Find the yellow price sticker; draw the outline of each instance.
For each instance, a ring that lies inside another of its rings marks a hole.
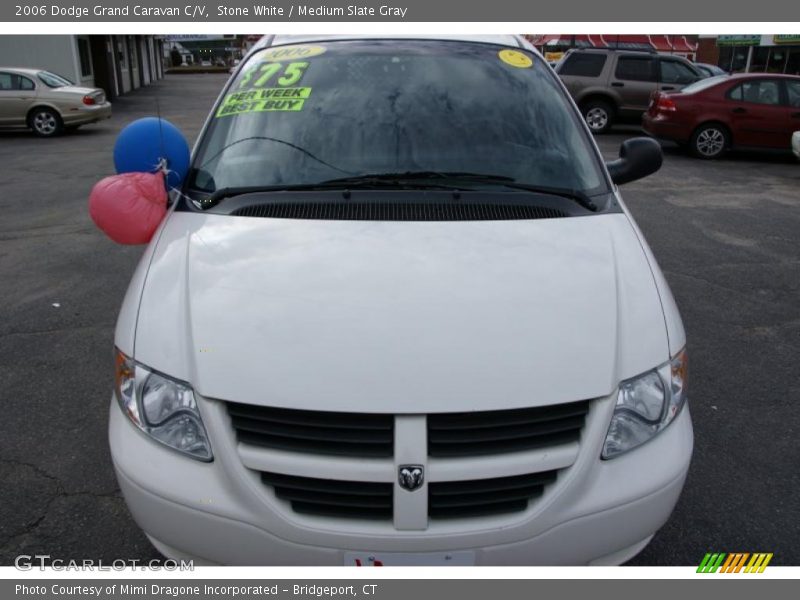
[[[326,52],[326,48],[321,46],[303,45],[295,46],[280,46],[268,49],[258,54],[257,58],[263,61],[276,62],[301,60],[320,55]]]
[[[261,112],[294,112],[303,110],[305,102],[311,95],[311,87],[298,87],[294,88],[267,88],[234,93],[227,95],[216,114],[216,118],[246,113]]]
[[[516,68],[531,68],[533,65],[533,61],[531,57],[519,51],[513,50],[501,50],[498,54],[499,58],[505,63]]]

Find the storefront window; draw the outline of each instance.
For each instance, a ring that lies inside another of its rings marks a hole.
[[[726,71],[730,73],[737,73],[745,71],[747,64],[747,57],[750,46],[724,46],[720,48],[719,66]]]
[[[771,48],[767,47],[754,47],[750,65],[749,72],[759,73],[760,72],[765,72]]]
[[[787,48],[788,55],[785,73],[793,75],[800,75],[800,46],[796,46],[791,48]]]

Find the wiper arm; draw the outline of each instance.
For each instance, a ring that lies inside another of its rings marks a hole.
[[[346,190],[354,188],[373,187],[379,187],[395,189],[400,188],[407,188],[411,186],[411,182],[398,180],[394,178],[389,178],[365,176],[366,177],[351,177],[324,181],[315,183],[263,186],[248,186],[220,188],[198,203],[201,209],[207,210],[217,205],[224,199],[250,193],[288,191],[333,190]],[[424,189],[459,189],[458,187],[440,184],[429,184],[421,185],[417,184],[412,187]]]
[[[519,183],[514,181],[501,184],[512,189],[517,189],[549,195],[557,196],[573,200],[585,208],[594,212],[598,212],[598,207],[594,201],[586,194],[583,191],[564,188],[541,186],[531,184]]]
[[[323,183],[349,183],[392,182],[405,183],[417,181],[444,180],[470,180],[477,179],[500,183],[505,182],[514,182],[512,178],[508,177],[465,172],[449,172],[426,170],[421,171],[413,171],[378,173],[372,173],[328,180]]]
[[[375,173],[332,179],[323,181],[319,185],[329,186],[366,187],[374,186],[383,187],[429,189],[434,188],[439,189],[460,190],[461,186],[446,183],[442,180],[453,179],[451,175],[434,171],[424,171],[410,172],[384,173]]]
[[[250,193],[274,191],[278,189],[285,189],[285,187],[269,186],[242,186],[238,187],[230,187],[220,188],[216,190],[207,197],[199,201],[200,209],[207,210],[215,206],[225,199],[236,196]]]
[[[475,173],[471,172],[408,171],[396,173],[380,173],[330,180],[325,183],[344,182],[351,183],[364,182],[397,181],[434,180],[451,183],[454,188],[464,190],[465,186],[460,186],[455,182],[474,183],[483,183],[502,186],[510,188],[566,198],[576,202],[587,209],[595,212],[599,209],[592,199],[582,191],[564,188],[543,186],[518,182],[511,177],[499,175]]]
[[[322,184],[292,184],[288,185],[254,186],[227,187],[218,189],[209,196],[204,199],[199,201],[200,209],[207,210],[215,206],[225,199],[241,195],[253,193],[261,193],[281,191],[300,191],[322,189],[329,187],[335,187]],[[334,186],[340,188],[343,186]]]

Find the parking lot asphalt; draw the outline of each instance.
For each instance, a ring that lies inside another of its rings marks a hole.
[[[159,557],[132,520],[118,490],[108,451],[106,428],[112,384],[112,353],[114,324],[127,284],[144,247],[117,246],[96,229],[88,216],[87,197],[95,181],[113,173],[112,148],[118,130],[135,119],[156,114],[157,107],[193,141],[226,77],[219,75],[179,75],[128,95],[115,102],[113,119],[56,139],[40,140],[25,132],[0,132],[0,396],[0,565],[10,565],[18,554],[44,554],[63,559],[149,559]],[[800,163],[789,157],[734,155],[711,163],[687,157],[676,148],[666,147],[664,168],[650,178],[624,186],[623,195],[652,248],[675,294],[687,331],[690,360],[690,405],[695,427],[695,452],[686,487],[673,516],[631,565],[697,565],[706,551],[774,552],[773,564],[800,565],[800,410],[800,368]],[[635,127],[624,127],[597,139],[604,155],[611,159],[624,139],[639,134]]]

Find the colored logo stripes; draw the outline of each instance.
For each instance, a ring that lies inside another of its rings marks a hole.
[[[763,573],[773,556],[774,553],[706,553],[697,570],[698,573],[714,573],[718,571],[721,573]]]

